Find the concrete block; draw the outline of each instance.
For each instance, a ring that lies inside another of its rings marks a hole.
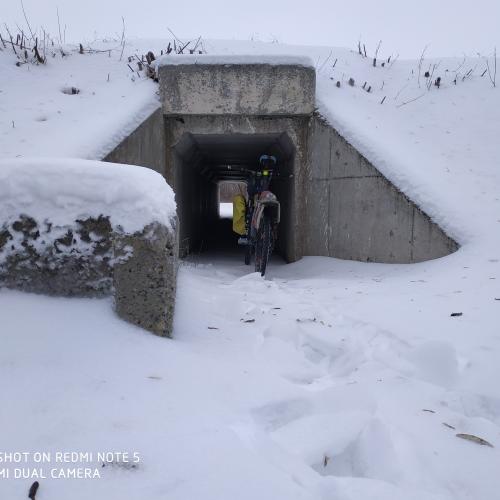
[[[114,266],[113,276],[115,292],[115,307],[118,315],[129,322],[148,330],[157,335],[171,337],[175,304],[178,245],[178,238],[176,233],[159,224],[152,224],[139,233],[131,235],[122,235],[114,241],[116,255],[132,254]]]
[[[296,65],[248,64],[204,64],[200,62],[196,64],[185,64],[179,65],[165,64],[159,67],[160,94],[163,105],[163,112],[167,115],[306,115],[313,113],[315,103],[315,68]]]
[[[111,226],[109,218],[104,215],[75,221],[71,226],[57,227],[48,220],[41,227],[31,216],[23,215],[12,223],[0,227],[0,287],[9,288],[55,296],[102,297],[114,294],[116,310],[119,316],[158,335],[171,336],[175,299],[178,243],[177,232],[158,224],[149,225],[142,232],[127,234]]]

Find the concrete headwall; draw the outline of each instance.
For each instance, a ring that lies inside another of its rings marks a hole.
[[[308,170],[304,187],[307,222],[304,226],[303,255],[323,255],[346,259],[387,263],[412,263],[442,257],[455,251],[459,246],[418,207],[392,184],[332,127],[315,113],[310,124]]]
[[[160,108],[153,113],[134,131],[109,153],[103,160],[109,162],[136,165],[138,165],[150,168],[162,174],[165,173],[166,144],[165,139],[165,130],[163,114]]]
[[[456,250],[459,246],[416,205],[390,182],[364,157],[315,112],[315,72],[311,67],[261,64],[193,64],[171,65],[165,64],[158,69],[163,109],[156,112],[114,151],[105,160],[149,166],[163,174],[176,193],[180,222],[180,235],[183,254],[202,249],[203,232],[217,217],[216,185],[200,178],[200,172],[208,168],[197,145],[199,138],[221,137],[286,136],[292,151],[286,164],[287,183],[274,183],[273,188],[282,204],[282,219],[279,229],[279,252],[290,262],[300,259],[304,255],[321,255],[353,260],[389,263],[412,263],[445,256]],[[224,159],[224,148],[232,143],[218,138],[220,162],[228,161],[233,152]]]
[[[175,65],[164,64],[159,69],[160,93],[162,97],[163,111],[167,115],[308,115],[313,112],[315,103],[315,68],[292,65],[248,64],[197,64]]]

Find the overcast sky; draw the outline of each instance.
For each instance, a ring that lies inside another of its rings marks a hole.
[[[210,38],[277,40],[283,43],[355,47],[360,37],[371,53],[379,40],[383,40],[384,53],[399,52],[402,58],[418,57],[425,45],[429,44],[427,54],[438,56],[484,53],[490,53],[500,41],[500,0],[299,0],[37,0],[23,0],[31,25],[42,25],[52,33],[57,34],[57,6],[62,24],[67,24],[67,41],[92,40],[95,32],[99,36],[110,36],[121,32],[121,15],[125,18],[127,35],[142,37],[169,37],[168,26],[181,38],[203,37]],[[0,22],[12,25],[24,23],[20,0],[1,0]]]

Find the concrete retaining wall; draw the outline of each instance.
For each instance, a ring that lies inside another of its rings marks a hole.
[[[322,255],[354,260],[388,263],[410,263],[433,259],[450,254],[458,248],[457,243],[449,237],[420,209],[391,183],[353,147],[316,113],[310,123],[308,172],[305,185],[306,213],[307,222],[304,227],[303,255]]]
[[[118,315],[128,321],[162,336],[171,336],[174,314],[178,261],[178,234],[159,224],[154,224],[145,228],[141,233],[117,235],[114,242],[115,253],[128,256],[118,260],[114,266],[113,272],[115,305]]]
[[[118,163],[144,166],[152,169],[162,174],[165,174],[166,145],[164,120],[162,110],[158,109],[149,117],[133,132],[127,137],[102,160],[104,161]]]
[[[112,226],[107,216],[74,221],[73,225],[61,228],[53,225],[48,219],[41,228],[31,216],[23,214],[11,224],[0,226],[0,286],[30,292],[56,296],[83,297],[101,297],[114,295],[116,310],[119,316],[158,335],[171,337],[176,285],[177,257],[177,234],[159,224],[150,225],[140,232],[127,234]]]

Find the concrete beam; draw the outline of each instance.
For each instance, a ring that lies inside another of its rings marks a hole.
[[[205,64],[201,62],[196,64],[164,64],[159,67],[160,92],[164,114],[171,115],[308,115],[313,112],[315,105],[315,68],[296,65],[245,64]]]

